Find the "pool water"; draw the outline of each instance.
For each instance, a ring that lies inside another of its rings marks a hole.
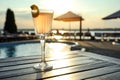
[[[36,55],[40,55],[41,54],[40,51],[41,51],[40,47],[40,43],[39,42],[35,42],[33,43],[29,43],[15,44],[8,44],[10,43],[1,46],[0,44],[0,58],[4,58],[15,57],[27,56]],[[46,55],[49,54],[53,53],[53,52],[68,51],[70,50],[70,45],[63,43],[46,43]]]

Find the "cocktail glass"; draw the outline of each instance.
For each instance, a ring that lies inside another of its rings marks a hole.
[[[37,7],[39,6],[36,6],[34,3],[31,7],[31,11],[33,19],[33,20],[35,27],[35,32],[40,35],[40,39],[41,49],[41,63],[35,65],[34,68],[36,69],[40,69],[38,70],[45,71],[50,70],[54,67],[52,66],[47,63],[46,64],[45,55],[45,37],[49,32],[50,34],[52,23],[53,15],[53,11],[51,10],[41,10]]]

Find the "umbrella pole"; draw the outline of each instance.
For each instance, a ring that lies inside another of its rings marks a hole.
[[[80,20],[80,39],[81,41],[82,31],[82,20]]]
[[[71,38],[71,22],[69,22],[69,41]]]

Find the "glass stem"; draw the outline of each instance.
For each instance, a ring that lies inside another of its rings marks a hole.
[[[44,62],[45,62],[45,34],[41,34],[40,37],[41,49],[41,61]]]

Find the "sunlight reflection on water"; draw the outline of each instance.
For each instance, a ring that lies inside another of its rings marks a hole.
[[[11,45],[8,44],[8,46],[1,47],[0,45],[0,58],[16,57],[25,56],[36,55],[40,55],[40,43],[23,43],[25,44]],[[46,43],[46,55],[49,54],[51,54],[52,57],[54,54],[55,57],[59,56],[60,57],[64,56],[66,54],[61,54],[61,52],[67,53],[65,52],[69,51],[70,47],[69,45],[62,43]]]

